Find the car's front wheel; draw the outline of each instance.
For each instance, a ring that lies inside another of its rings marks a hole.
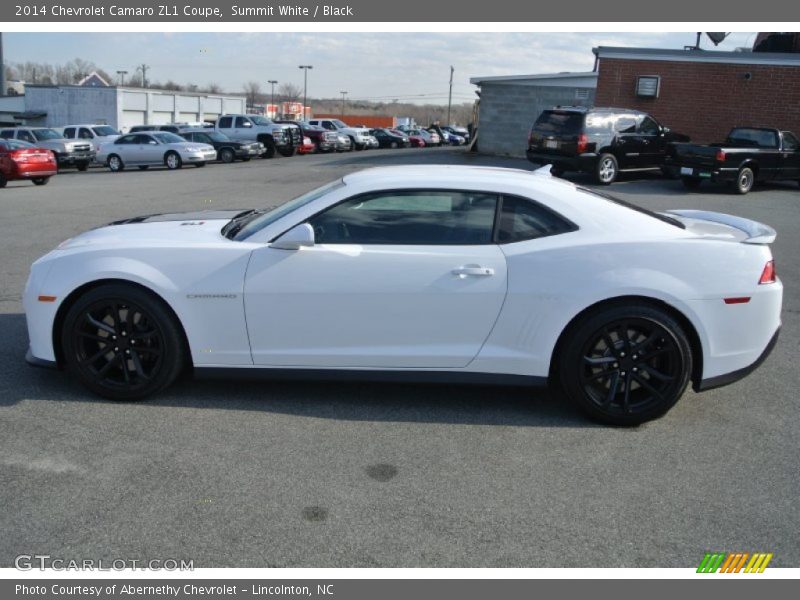
[[[33,178],[32,181],[34,185],[41,186],[46,185],[49,181],[50,177],[36,177],[38,178]]]
[[[115,154],[111,154],[107,159],[107,166],[111,172],[120,172],[124,170],[124,164],[122,160],[119,156]]]
[[[608,424],[628,426],[637,425],[664,415],[679,399],[688,385],[692,370],[692,353],[686,332],[675,318],[662,309],[647,305],[612,305],[589,313],[571,328],[562,346],[557,366],[560,385],[567,397],[591,418]]]
[[[175,151],[167,152],[164,158],[164,164],[168,169],[173,170],[180,169],[182,166],[182,160],[180,156]]]
[[[67,368],[89,389],[100,396],[116,400],[135,400],[157,392],[171,384],[181,372],[186,362],[182,331],[176,318],[164,303],[147,291],[132,285],[116,283],[97,286],[79,298],[70,308],[64,320],[61,335],[62,348]]]
[[[234,162],[235,156],[234,151],[229,148],[224,148],[219,151],[219,158],[221,162],[226,163],[230,163]]]

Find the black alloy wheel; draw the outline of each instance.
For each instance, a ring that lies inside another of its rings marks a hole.
[[[109,284],[91,290],[71,307],[64,322],[62,345],[67,365],[90,390],[104,397],[117,400],[134,400],[156,392],[173,382],[182,369],[185,360],[181,332],[172,314],[159,300],[142,290],[122,284]]]
[[[605,423],[617,425],[636,425],[663,415],[673,406],[684,392],[689,382],[692,365],[691,349],[687,338],[680,325],[667,313],[652,307],[629,308],[619,307],[604,311],[585,321],[574,333],[574,338],[567,343],[560,371],[562,385],[568,397],[591,417]]]

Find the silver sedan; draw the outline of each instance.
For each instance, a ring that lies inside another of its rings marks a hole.
[[[101,145],[97,153],[97,161],[107,166],[113,172],[123,171],[126,166],[136,166],[143,171],[150,166],[166,166],[169,170],[179,169],[185,164],[193,164],[198,167],[202,167],[208,162],[216,159],[216,151],[213,146],[203,143],[190,142],[170,132],[155,131],[135,133],[124,135],[111,142]]]

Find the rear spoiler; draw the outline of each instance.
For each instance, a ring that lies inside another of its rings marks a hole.
[[[688,218],[718,223],[732,227],[745,233],[748,237],[742,241],[742,243],[755,244],[770,244],[774,242],[776,238],[776,231],[767,225],[748,219],[722,213],[699,210],[690,210],[671,210],[665,211],[665,213]]]

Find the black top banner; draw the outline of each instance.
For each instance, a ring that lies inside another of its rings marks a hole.
[[[351,0],[329,4],[303,0],[288,2],[269,0],[196,0],[172,3],[168,0],[34,0],[29,2],[3,3],[0,7],[0,22],[94,22],[98,21],[233,22],[532,22],[750,22],[754,20],[784,22],[800,21],[800,3],[783,0],[759,0],[755,14],[752,2],[741,0],[672,0],[668,2],[633,0],[574,0],[568,3],[540,0],[525,2],[518,0],[405,0],[401,1]]]

